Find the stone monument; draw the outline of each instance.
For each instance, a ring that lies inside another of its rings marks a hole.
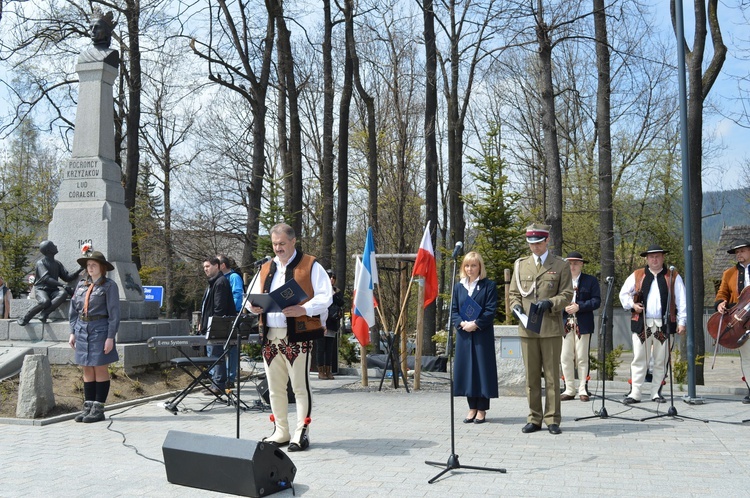
[[[159,319],[159,301],[145,301],[138,272],[132,261],[129,213],[124,204],[124,190],[121,184],[121,170],[115,161],[113,87],[118,71],[119,53],[109,48],[113,26],[112,13],[95,12],[91,32],[93,44],[79,56],[76,70],[80,78],[79,95],[72,155],[63,170],[63,179],[47,237],[59,247],[57,258],[67,269],[76,269],[84,247],[102,252],[115,268],[106,275],[119,285],[121,320],[116,339],[121,366],[128,375],[148,365],[164,363],[180,353],[172,348],[150,348],[145,341],[154,336],[188,335],[190,328],[189,321],[179,319]],[[34,321],[23,327],[11,320],[0,320],[0,341],[11,341],[15,348],[5,354],[0,349],[0,371],[19,371],[21,366],[19,361],[31,348],[35,354],[45,354],[51,364],[69,364],[73,362],[74,351],[69,345],[70,326],[67,320],[56,320],[45,323]],[[36,300],[13,299],[11,317],[20,317]],[[63,305],[56,311],[66,317],[68,306]]]
[[[115,159],[113,85],[118,73],[119,55],[117,51],[109,48],[113,26],[112,13],[103,14],[95,10],[91,33],[93,45],[80,54],[76,68],[79,78],[79,98],[76,116],[72,155],[63,171],[63,178],[59,191],[59,199],[49,226],[48,238],[58,245],[60,259],[67,268],[75,268],[83,246],[102,252],[116,269],[107,276],[117,282],[121,299],[128,302],[128,306],[123,306],[123,318],[150,318],[153,313],[145,302],[139,274],[132,260],[131,241],[131,227],[128,210],[124,204],[124,190],[121,184],[122,172]]]

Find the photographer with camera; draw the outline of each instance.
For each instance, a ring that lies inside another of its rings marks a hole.
[[[685,288],[682,278],[672,266],[668,268],[664,263],[664,257],[667,252],[657,245],[652,245],[639,256],[646,258],[647,265],[634,271],[626,280],[619,294],[620,301],[624,309],[632,311],[631,325],[633,348],[633,360],[631,364],[631,389],[622,402],[627,405],[640,402],[649,362],[649,353],[653,358],[653,375],[651,385],[651,400],[660,403],[665,402],[665,398],[661,395],[661,387],[666,374],[667,356],[670,352],[668,336],[675,333],[682,334],[686,331],[686,305]],[[664,321],[666,304],[669,303],[668,328]]]

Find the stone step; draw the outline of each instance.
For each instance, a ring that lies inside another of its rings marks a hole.
[[[120,314],[122,320],[154,320],[159,319],[159,303],[155,301],[147,301],[137,302],[120,300]],[[10,318],[15,319],[22,317],[38,302],[34,299],[14,299],[11,301]],[[50,320],[61,320],[68,322],[70,302],[66,300],[55,310],[49,314]]]
[[[63,342],[68,343],[71,325],[66,321],[54,321],[43,324],[38,319],[32,319],[27,325],[23,326],[18,325],[15,320],[0,320],[0,341],[28,341],[35,342],[40,341]],[[121,322],[116,339],[118,343],[144,342],[151,337],[160,336],[189,335],[191,331],[189,321],[180,319],[161,319],[157,320],[126,320]]]
[[[10,346],[2,347],[0,345],[0,381],[18,374],[21,370],[25,356],[33,353],[33,348],[27,347],[14,347]]]
[[[4,356],[0,354],[0,372],[15,369],[19,369],[25,355],[30,353],[47,355],[51,364],[73,364],[74,351],[68,344],[70,329],[69,323],[64,321],[43,323],[33,318],[30,323],[25,326],[18,325],[15,320],[0,320],[0,351],[10,348],[25,350],[24,354],[14,354],[14,363],[5,365]],[[172,358],[181,356],[180,352],[173,348],[149,348],[145,341],[154,336],[181,336],[190,334],[190,325],[187,320],[175,319],[145,321],[129,320],[121,322],[116,339],[117,348],[120,359],[117,365],[123,368],[126,374],[135,373],[149,365],[156,365],[169,362]]]

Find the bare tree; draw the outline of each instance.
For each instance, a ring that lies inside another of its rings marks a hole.
[[[503,48],[497,45],[489,46],[497,33],[503,31],[495,24],[500,15],[498,7],[499,2],[492,0],[481,2],[462,2],[458,0],[448,0],[442,4],[447,11],[444,19],[436,12],[435,18],[447,42],[447,50],[443,51],[438,49],[437,54],[443,81],[443,90],[447,106],[448,178],[448,187],[451,242],[463,241],[465,228],[464,206],[461,197],[463,186],[463,164],[465,119],[476,77],[482,67],[482,63]]]
[[[334,117],[333,113],[334,103],[334,85],[332,55],[332,35],[334,24],[332,17],[330,0],[323,0],[324,17],[323,24],[324,33],[322,46],[323,66],[323,92],[324,96],[323,111],[323,146],[320,168],[322,212],[321,227],[322,238],[319,259],[324,266],[330,267],[332,261],[331,250],[333,242],[334,202],[333,147],[334,149],[333,133]]]
[[[353,2],[345,1],[342,7],[345,21],[345,49],[344,72],[339,107],[337,177],[338,175],[338,201],[336,217],[337,227],[335,238],[336,256],[336,269],[337,279],[342,282],[347,282],[347,231],[349,211],[349,133],[351,102],[353,94],[354,66],[354,59],[353,46],[347,41],[354,38],[353,8]]]
[[[423,7],[424,36],[425,52],[425,104],[424,127],[425,153],[425,222],[437,230],[438,225],[438,198],[437,194],[438,176],[438,159],[436,133],[438,103],[437,98],[437,51],[435,31],[435,14],[433,6],[433,0],[425,0]],[[435,345],[431,339],[437,329],[436,316],[437,303],[433,303],[425,310],[423,343],[426,354],[434,354]],[[437,247],[435,235],[431,234],[433,247]]]
[[[691,220],[691,237],[690,244],[693,250],[692,261],[685,262],[692,265],[692,276],[693,308],[695,312],[693,318],[693,326],[696,357],[705,353],[705,343],[703,334],[697,332],[703,330],[704,278],[702,239],[702,215],[703,197],[701,176],[703,163],[703,147],[702,143],[703,129],[703,111],[704,103],[723,66],[727,51],[723,41],[721,29],[718,18],[718,0],[699,1],[693,0],[695,21],[692,51],[685,40],[676,40],[685,46],[688,86],[688,107],[687,111],[688,133],[688,144],[683,144],[688,150],[690,176],[689,193],[689,205]],[[707,36],[709,28],[711,35],[713,54],[704,72]],[[703,384],[703,365],[696,365],[696,383]],[[674,0],[670,0],[670,8],[673,25],[676,29]]]
[[[268,6],[263,34],[258,40],[254,37],[252,21],[256,18],[257,10],[253,4],[229,4],[224,0],[219,0],[215,20],[216,26],[210,25],[206,41],[200,41],[196,38],[191,39],[191,47],[196,55],[208,64],[209,79],[221,86],[237,93],[248,102],[253,115],[252,126],[252,169],[249,182],[246,187],[246,196],[248,200],[245,239],[241,265],[243,269],[249,269],[258,245],[258,241],[265,160],[266,120],[267,110],[266,102],[274,44],[275,20],[272,6]]]
[[[599,232],[601,272],[605,278],[614,277],[615,272],[614,249],[614,226],[612,202],[612,163],[610,87],[611,73],[609,46],[607,31],[607,22],[604,0],[593,0],[593,13],[596,44],[597,72],[597,94],[596,121],[598,140],[599,190]],[[606,322],[606,331],[604,332],[605,344],[598,347],[604,347],[606,353],[611,351],[613,347],[612,341],[613,325],[611,320]],[[611,299],[607,304],[607,309],[602,311],[612,317],[613,303]]]
[[[200,91],[200,86],[189,85],[188,72],[180,65],[185,56],[172,43],[164,42],[165,49],[153,63],[146,74],[150,81],[144,94],[145,108],[143,125],[141,129],[142,142],[145,148],[145,156],[160,169],[158,174],[149,174],[149,178],[158,186],[161,209],[149,210],[160,222],[157,232],[150,235],[161,240],[160,252],[157,258],[158,264],[164,268],[165,305],[166,315],[171,318],[175,309],[176,289],[176,269],[177,265],[173,229],[173,175],[184,166],[189,166],[195,159],[199,151],[186,149],[186,142],[190,139],[198,110],[191,102],[195,102],[195,97]],[[142,234],[141,225],[134,223],[138,235]],[[144,240],[139,236],[136,240]]]

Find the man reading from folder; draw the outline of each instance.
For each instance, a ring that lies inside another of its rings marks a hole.
[[[309,384],[309,373],[313,340],[323,337],[328,308],[332,302],[332,288],[327,273],[314,257],[295,250],[296,234],[291,226],[281,223],[271,229],[271,240],[276,257],[261,267],[259,277],[249,292],[253,294],[271,293],[294,279],[306,296],[299,303],[284,307],[281,311],[267,312],[250,299],[248,304],[250,311],[260,315],[260,331],[265,371],[269,387],[269,395],[275,431],[263,441],[280,446],[289,445],[288,451],[303,451],[309,447],[309,425],[311,421],[312,395]],[[297,412],[297,424],[294,434],[289,433],[287,383],[290,379],[295,396]]]
[[[571,302],[573,295],[572,278],[569,266],[562,258],[549,254],[548,247],[549,226],[535,223],[526,228],[526,236],[532,255],[516,260],[510,290],[510,304],[516,317],[528,316],[527,326],[519,325],[519,334],[526,373],[526,390],[530,413],[522,432],[529,433],[541,430],[543,420],[551,434],[560,434],[560,360],[563,332],[562,311]],[[541,378],[543,370],[545,379],[545,404],[543,413]]]

